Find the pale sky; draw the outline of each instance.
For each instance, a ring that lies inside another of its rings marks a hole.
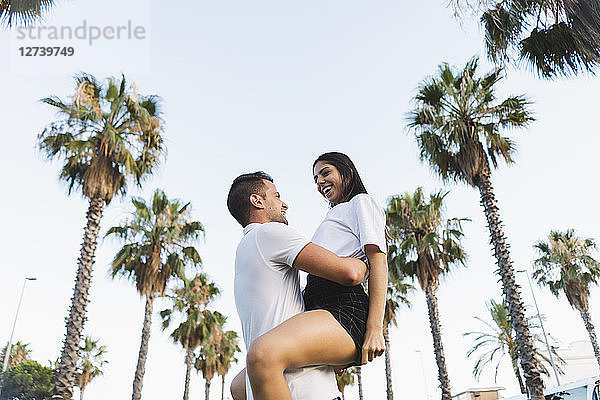
[[[354,160],[369,192],[383,205],[388,197],[423,186],[428,193],[445,187],[418,159],[416,144],[406,128],[406,114],[419,82],[434,72],[443,60],[461,67],[472,55],[484,55],[482,33],[474,20],[459,25],[444,1],[432,0],[410,3],[388,0],[223,1],[59,0],[44,24],[48,26],[109,26],[126,25],[143,26],[147,35],[143,40],[97,40],[90,46],[86,40],[18,40],[16,33],[0,32],[2,96],[0,100],[3,145],[0,151],[0,167],[5,189],[0,197],[2,266],[0,285],[0,343],[8,340],[24,276],[39,278],[28,284],[14,338],[31,344],[33,358],[43,363],[59,355],[88,203],[77,193],[68,198],[65,185],[57,180],[58,164],[45,162],[34,146],[37,134],[57,116],[37,100],[50,94],[66,98],[73,93],[73,75],[82,70],[102,78],[123,73],[142,93],[162,96],[168,159],[141,192],[133,187],[128,194],[148,197],[155,188],[192,203],[194,217],[206,226],[206,240],[198,246],[204,261],[204,269],[223,291],[213,308],[229,316],[227,327],[242,333],[233,302],[233,258],[242,230],[228,213],[224,202],[231,180],[241,173],[261,169],[272,174],[287,205],[290,225],[310,237],[328,209],[312,183],[311,164],[322,151],[344,151]],[[600,137],[597,133],[600,83],[591,77],[544,82],[528,71],[509,69],[498,95],[525,94],[531,99],[537,120],[526,130],[513,133],[519,150],[515,166],[503,167],[492,176],[501,214],[516,269],[530,269],[535,255],[531,245],[554,229],[575,228],[580,235],[600,240],[597,204]],[[473,219],[465,227],[465,247],[469,254],[469,264],[444,279],[438,294],[444,347],[453,394],[470,387],[495,385],[491,368],[476,382],[472,376],[473,361],[465,358],[471,342],[461,334],[482,328],[473,316],[486,317],[485,301],[501,293],[478,192],[460,184],[448,187],[447,215]],[[88,386],[85,399],[129,398],[138,353],[144,305],[130,282],[110,280],[107,270],[119,243],[99,240],[85,331],[108,347],[106,372]],[[413,308],[400,310],[398,327],[391,330],[393,383],[396,398],[422,399],[439,397],[437,374],[423,292],[412,295]],[[142,397],[147,400],[180,398],[184,390],[184,352],[161,330],[155,314]],[[548,329],[560,346],[588,338],[579,314],[538,286],[533,286]],[[364,368],[366,398],[385,399],[385,378],[382,358]],[[20,57],[19,46],[73,46],[74,57]],[[131,210],[129,197],[112,201],[103,218],[101,236]],[[497,385],[506,387],[505,396],[516,394],[518,387],[507,359],[500,369]],[[590,303],[593,322],[600,327],[600,289],[593,287]],[[191,386],[191,399],[204,396],[204,381],[194,374]],[[524,274],[517,275],[525,303],[533,304]],[[211,399],[220,398],[220,381],[214,379]],[[154,309],[159,312],[167,303],[158,300]],[[242,362],[232,368],[231,377],[244,366]],[[356,398],[355,388],[347,390],[347,398]],[[481,73],[491,66],[483,59]]]

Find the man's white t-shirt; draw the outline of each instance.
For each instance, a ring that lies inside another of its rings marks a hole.
[[[295,258],[309,242],[297,232],[283,223],[272,222],[263,224],[256,223],[247,225],[244,229],[244,236],[237,248],[235,266],[234,293],[236,306],[242,325],[243,336],[246,348],[257,338],[296,314],[304,311],[304,305],[300,289],[298,270],[292,267]],[[293,400],[331,400],[339,395],[333,370],[328,365],[285,370],[285,376],[291,391]],[[248,379],[246,376],[246,388],[247,400],[253,399]]]

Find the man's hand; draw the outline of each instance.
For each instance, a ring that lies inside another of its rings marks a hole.
[[[367,362],[371,362],[376,357],[380,356],[384,353],[385,349],[385,344],[383,334],[383,329],[373,328],[375,329],[367,329],[362,349],[362,359],[361,361],[364,366]]]
[[[335,253],[313,243],[308,243],[300,252],[297,256],[293,264],[294,267],[309,273],[338,283],[345,286],[354,286],[359,284],[364,280],[366,272],[366,264],[359,259],[338,257]]]
[[[230,390],[232,396],[234,400],[246,400],[246,368],[244,368],[235,376],[231,383]]]

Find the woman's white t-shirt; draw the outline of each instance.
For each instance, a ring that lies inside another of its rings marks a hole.
[[[335,206],[330,209],[312,237],[312,242],[329,250],[341,257],[353,257],[367,261],[364,251],[365,245],[370,244],[378,246],[381,252],[387,253],[385,233],[386,219],[384,210],[379,206],[373,197],[367,194],[358,194],[349,201]]]

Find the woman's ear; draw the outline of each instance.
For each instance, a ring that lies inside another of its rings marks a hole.
[[[265,209],[264,200],[260,195],[256,194],[251,194],[249,198],[249,200],[252,206],[258,209]]]

